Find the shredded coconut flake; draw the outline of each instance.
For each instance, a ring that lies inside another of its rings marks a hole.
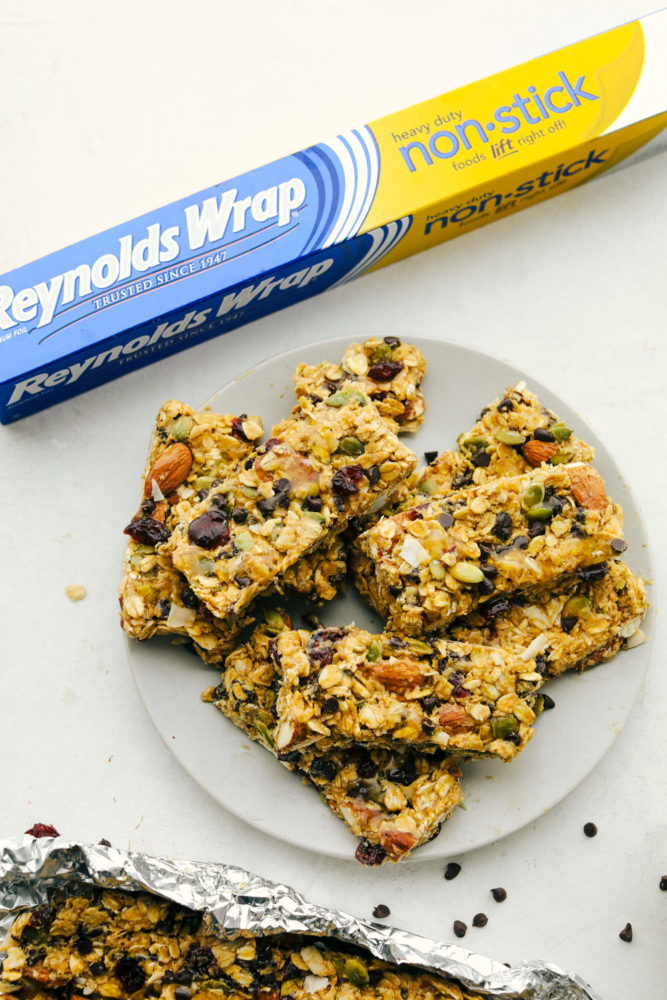
[[[624,649],[630,649],[640,645],[646,642],[647,638],[642,629],[638,629],[636,632],[625,640],[624,645]]]
[[[156,479],[152,479],[151,484],[151,496],[154,502],[158,502],[164,500],[165,498],[158,484]]]
[[[411,567],[416,568],[420,565],[430,561],[430,555],[416,538],[409,536],[404,542],[399,554]]]
[[[525,662],[532,658],[536,655],[544,651],[548,643],[546,635],[541,632],[520,655],[520,659]]]
[[[175,603],[172,603],[166,625],[171,628],[187,627],[193,624],[195,620],[196,614],[195,609],[189,609]]]

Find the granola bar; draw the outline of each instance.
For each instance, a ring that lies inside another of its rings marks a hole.
[[[395,437],[362,392],[344,389],[319,404],[303,398],[297,412],[273,429],[272,437],[246,460],[243,469],[230,477],[175,526],[168,545],[175,567],[185,574],[195,595],[217,616],[238,615],[258,595],[276,582],[299,558],[344,530],[349,520],[383,502],[413,470],[417,457]]]
[[[520,656],[534,656],[537,671],[546,679],[557,676],[570,669],[581,671],[611,658],[622,646],[625,641],[636,634],[646,611],[647,603],[643,581],[633,575],[623,561],[609,563],[602,579],[550,591],[536,600],[525,602],[510,595],[491,601],[466,618],[458,619],[449,626],[447,634],[460,641],[497,645]]]
[[[281,933],[263,936],[244,932],[224,937],[213,925],[208,914],[197,913],[147,893],[134,893],[81,886],[76,893],[51,893],[47,904],[21,913],[12,923],[0,980],[0,992],[24,1000],[82,999],[137,1000],[314,1000],[482,1000],[447,979],[421,970],[380,961],[361,950],[329,939]]]
[[[347,546],[341,535],[337,535],[313,551],[306,554],[290,567],[275,581],[272,591],[278,594],[292,594],[302,599],[318,605],[335,597],[341,588],[347,572]]]
[[[441,496],[471,484],[480,485],[492,478],[522,474],[546,462],[552,464],[591,463],[594,458],[594,449],[576,436],[552,411],[542,405],[534,394],[527,389],[524,382],[519,382],[483,409],[477,422],[458,438],[459,451],[445,451],[433,459],[427,467],[414,474],[412,483],[413,501],[404,506],[412,506],[430,496]]]
[[[398,861],[416,847],[436,836],[442,823],[449,817],[461,799],[460,773],[457,759],[440,752],[425,754],[403,747],[382,748],[371,746],[356,745],[347,747],[306,748],[277,756],[283,765],[302,776],[318,790],[323,800],[348,826],[356,837],[363,838],[356,855],[362,863],[376,865],[387,860]],[[204,692],[203,699],[212,703],[238,726],[272,753],[276,755],[275,732],[277,721],[274,710],[280,679],[273,657],[276,636],[290,622],[286,615],[271,610],[267,623],[257,627],[248,643],[228,656],[220,685]]]
[[[417,635],[445,626],[452,618],[469,613],[493,597],[517,590],[528,593],[558,585],[561,580],[585,569],[590,580],[605,570],[593,568],[613,558],[622,542],[622,510],[608,499],[601,476],[588,464],[546,466],[521,476],[498,478],[480,486],[473,486],[382,520],[355,540],[356,583],[364,597],[390,622],[390,628],[400,634]]]
[[[351,626],[313,631],[283,629],[276,637],[270,652],[280,675],[275,707],[276,723],[273,735],[279,754],[314,744],[318,750],[349,743],[394,747],[403,745],[427,750],[437,748],[459,756],[494,756],[510,761],[531,739],[537,688],[543,681],[532,658],[522,658],[497,647],[439,639],[429,643],[386,634],[376,636]]]
[[[175,568],[163,545],[180,518],[186,517],[215,484],[227,477],[231,470],[251,453],[262,433],[261,419],[255,417],[222,415],[205,411],[198,412],[180,401],[172,400],[163,405],[157,417],[143,479],[143,497],[138,514],[125,531],[129,534],[119,590],[121,625],[128,636],[142,641],[157,633],[188,636],[204,661],[219,661],[231,648],[245,620],[230,615],[226,620],[212,618],[190,589],[186,580]]]
[[[371,338],[362,344],[354,343],[347,348],[340,364],[326,363],[315,365],[298,364],[294,378],[296,397],[323,398],[338,391],[342,382],[351,379],[356,381],[357,388],[369,396],[390,428],[397,433],[417,430],[424,418],[425,402],[420,386],[426,370],[426,360],[416,347],[403,343],[397,337]]]

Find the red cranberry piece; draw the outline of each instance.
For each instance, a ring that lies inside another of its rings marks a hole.
[[[48,824],[36,823],[29,830],[25,831],[27,835],[30,835],[36,838],[56,837],[61,836],[54,826]]]
[[[230,538],[230,531],[227,517],[220,512],[215,510],[211,510],[193,520],[188,529],[188,537],[192,543],[204,549],[211,550],[225,543]]]
[[[359,492],[357,484],[364,475],[363,468],[358,464],[345,467],[337,471],[332,478],[332,489],[333,493],[342,496],[355,494]]]
[[[365,865],[372,866],[378,866],[384,861],[387,855],[385,850],[379,845],[370,843],[367,839],[362,839],[356,850],[355,855],[356,860]]]
[[[402,371],[404,366],[402,362],[384,361],[371,365],[368,371],[368,376],[372,379],[379,382],[387,382],[392,380]]]
[[[247,414],[241,414],[241,415],[232,419],[232,433],[245,443],[249,440],[243,430],[242,424],[247,418]]]
[[[169,529],[159,521],[151,517],[144,516],[131,522],[124,529],[124,533],[128,535],[138,543],[153,546],[160,544],[168,540],[170,533]]]
[[[138,960],[129,956],[122,956],[116,963],[114,969],[114,974],[118,979],[125,990],[129,993],[133,993],[144,987],[146,980],[146,975]]]

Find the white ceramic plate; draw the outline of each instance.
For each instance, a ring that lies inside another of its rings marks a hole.
[[[196,781],[222,805],[256,828],[296,846],[332,856],[352,860],[357,843],[344,824],[323,806],[317,794],[279,764],[210,705],[200,702],[201,691],[217,682],[219,674],[181,646],[174,646],[165,638],[143,643],[127,642],[130,665],[145,706],[167,746]],[[538,718],[534,740],[510,766],[497,761],[468,763],[464,777],[465,810],[457,810],[434,841],[415,852],[414,861],[449,857],[494,841],[537,819],[570,792],[595,768],[618,734],[640,690],[649,659],[649,642],[581,675],[565,675],[547,685],[557,707]],[[624,507],[629,564],[634,571],[651,578],[650,558],[644,526],[631,492],[602,443],[565,402],[524,373],[497,359],[450,343],[413,338],[429,361],[424,387],[428,410],[424,427],[404,440],[422,457],[424,451],[454,447],[457,435],[475,422],[482,407],[521,379],[580,436],[596,447],[596,465],[605,479],[610,493]],[[351,339],[332,339],[267,360],[218,391],[208,402],[214,411],[260,413],[267,430],[288,413],[293,404],[292,372],[298,362],[337,361]],[[350,586],[348,594],[317,611],[325,625],[351,623],[380,632],[381,623]],[[643,628],[650,635],[652,622],[648,621]]]

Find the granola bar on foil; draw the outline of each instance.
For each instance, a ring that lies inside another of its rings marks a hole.
[[[163,546],[178,520],[186,516],[202,498],[252,452],[263,432],[261,420],[257,417],[225,415],[195,410],[180,401],[172,400],[164,404],[158,413],[143,477],[143,495],[138,513],[126,529],[129,539],[123,565],[119,594],[122,627],[129,637],[144,640],[155,634],[183,635],[191,639],[195,649],[206,662],[217,662],[233,648],[234,642],[247,618],[232,616],[222,619],[215,619],[194,595],[184,577],[175,568]]]
[[[182,861],[56,839],[36,840],[29,836],[0,842],[0,923],[2,972],[0,990],[23,1000],[97,997],[180,1000],[206,996],[207,1000],[258,998],[296,1000],[471,1000],[493,997],[517,1000],[599,1000],[580,978],[541,961],[525,961],[512,968],[461,948],[311,904],[292,889],[224,864]]]
[[[211,702],[254,740],[278,757],[284,766],[300,775],[315,787],[324,801],[361,841],[355,854],[362,864],[376,865],[404,858],[411,850],[433,838],[461,800],[460,773],[457,759],[442,753],[424,754],[410,748],[352,745],[322,749],[309,747],[278,754],[275,739],[276,720],[275,709],[280,677],[275,665],[275,638],[290,622],[283,612],[267,612],[268,621],[255,629],[250,640],[227,658],[220,685],[204,692],[203,700]]]

